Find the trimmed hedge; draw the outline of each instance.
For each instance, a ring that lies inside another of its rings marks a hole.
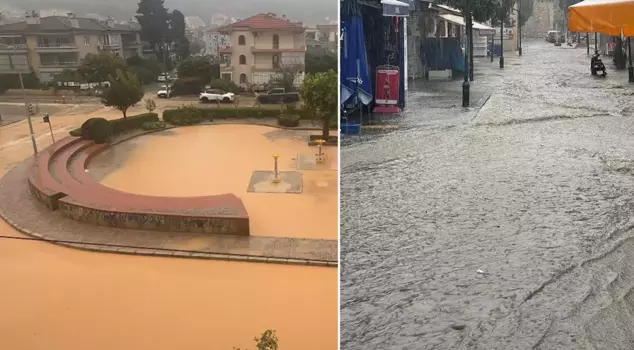
[[[114,134],[118,134],[124,131],[141,128],[144,123],[151,122],[158,122],[159,118],[158,114],[154,113],[145,113],[136,115],[125,118],[110,120],[110,124],[112,125]]]
[[[145,130],[154,130],[163,129],[167,126],[166,125],[164,122],[160,121],[156,122],[147,122],[142,124],[142,129]]]
[[[278,118],[278,125],[286,127],[295,127],[299,126],[300,117],[295,115],[284,115]]]
[[[165,110],[163,113],[163,120],[167,123],[178,126],[183,125],[192,125],[197,124],[201,122],[206,119],[211,120],[211,115],[207,112],[208,110],[192,107],[180,107],[175,110]]]
[[[88,140],[92,140],[99,144],[108,142],[113,134],[113,127],[109,121],[103,118],[90,118],[82,124],[81,129],[81,138]]]

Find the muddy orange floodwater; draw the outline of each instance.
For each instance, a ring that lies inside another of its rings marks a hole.
[[[333,147],[324,147],[330,167],[323,170],[298,170],[295,164],[298,156],[314,157],[317,148],[307,146],[307,138],[311,131],[288,131],[270,127],[230,124],[226,125],[206,125],[174,129],[138,137],[115,146],[108,152],[96,157],[93,161],[99,168],[103,162],[110,168],[102,181],[104,185],[124,191],[147,195],[174,196],[194,196],[233,193],[242,199],[249,215],[252,235],[330,239],[337,239],[338,221],[337,150]],[[279,154],[279,171],[301,171],[303,179],[303,189],[301,194],[272,193],[252,193],[247,190],[253,171],[273,171],[273,154]]]
[[[325,350],[337,348],[337,269],[279,265],[132,256],[79,251],[46,243],[2,238],[0,242],[0,349],[15,350],[185,349],[228,350],[234,347],[255,347],[252,339],[266,329],[276,329],[280,342],[280,349]],[[21,132],[11,132],[13,128],[21,130],[27,126],[22,122],[6,128],[0,136],[0,160],[4,169],[29,152],[30,144]],[[189,155],[192,163],[201,162],[192,155],[213,154],[221,150],[187,151],[167,147],[157,150],[154,156],[146,154],[145,160],[185,158]],[[229,164],[207,164],[209,183],[214,184],[213,174],[231,167],[236,160],[226,159]],[[0,235],[25,237],[5,224],[0,219]],[[166,165],[164,169],[174,176],[184,175],[178,168],[187,163],[184,159],[181,165]],[[186,186],[203,174],[196,174],[181,181]],[[37,126],[38,140],[45,138],[47,130]],[[152,182],[152,174],[144,174],[144,181]],[[61,125],[64,116],[56,116],[56,121]]]

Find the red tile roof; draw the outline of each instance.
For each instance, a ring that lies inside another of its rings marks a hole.
[[[302,22],[292,22],[286,18],[277,16],[271,13],[261,13],[236,22],[224,27],[215,29],[218,31],[230,31],[238,28],[261,29],[293,30],[304,29]]]

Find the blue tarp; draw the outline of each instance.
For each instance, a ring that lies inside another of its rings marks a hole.
[[[340,53],[340,66],[341,104],[358,102],[354,100],[358,91],[358,101],[365,105],[369,104],[372,100],[372,93],[371,82],[369,78],[367,57],[364,38],[363,25],[362,20],[360,16],[351,16],[341,14],[342,28],[342,47]]]
[[[427,65],[432,70],[445,70],[450,69],[454,71],[464,72],[464,58],[460,42],[454,38],[425,38],[421,43],[421,54],[420,56],[423,64]]]

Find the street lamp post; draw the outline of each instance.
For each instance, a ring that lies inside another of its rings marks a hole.
[[[25,109],[27,117],[28,123],[32,144],[34,154],[38,153],[36,140],[35,139],[33,126],[31,118],[31,114],[29,109],[29,105],[27,101],[27,97],[23,81],[22,72],[18,68],[19,79],[23,96],[23,100],[25,105]],[[11,54],[8,55],[9,63],[11,70],[15,69],[13,63]],[[8,47],[15,53],[17,49],[13,46]]]
[[[518,51],[519,56],[522,56],[522,27],[521,8],[521,1],[522,0],[518,1],[517,17],[518,23],[518,40],[519,44]]]
[[[504,19],[502,15],[501,15],[500,18],[500,24],[501,28],[500,33],[500,44],[501,50],[500,54],[499,65],[500,69],[503,69],[504,67],[504,50],[503,43],[504,37],[503,39]],[[501,12],[503,11],[500,11],[501,14],[502,14]]]
[[[628,49],[629,65],[628,69],[629,75],[629,82],[634,82],[634,69],[632,61],[631,39],[629,36],[627,40],[628,44]]]
[[[466,27],[465,38],[465,50],[464,63],[465,67],[464,76],[464,81],[462,85],[462,107],[469,107],[470,98],[469,67],[469,58],[470,54],[469,50],[470,46],[470,39],[468,34],[469,30],[469,20],[471,16],[471,12],[470,5],[471,0],[464,0],[465,9],[464,14]]]
[[[468,16],[469,39],[469,77],[470,81],[474,81],[474,70],[473,53],[474,49],[473,38],[473,20],[471,12]]]

